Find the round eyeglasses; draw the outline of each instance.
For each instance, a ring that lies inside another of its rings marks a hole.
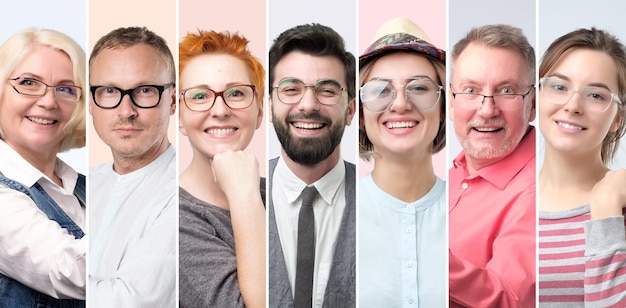
[[[458,103],[454,107],[468,109],[477,109],[481,108],[486,98],[491,98],[496,106],[501,110],[517,110],[523,107],[521,103],[530,93],[534,89],[534,85],[531,85],[525,93],[499,93],[491,95],[487,95],[470,92],[452,92],[452,96]],[[499,91],[502,92],[515,91],[510,88],[505,88]],[[449,88],[453,88],[451,84]]]
[[[314,85],[307,85],[301,80],[294,78],[285,78],[279,81],[278,85],[272,88],[276,90],[278,99],[285,104],[296,104],[300,102],[304,96],[307,88],[311,88],[315,97],[317,102],[324,105],[336,105],[341,99],[344,89],[338,81],[331,79],[324,79],[318,80]]]
[[[174,83],[169,83],[164,85],[141,85],[137,87],[129,89],[123,89],[112,86],[103,86],[99,85],[90,87],[91,93],[95,104],[99,107],[105,109],[113,109],[118,107],[121,103],[125,95],[129,95],[131,100],[132,104],[139,108],[154,108],[159,104],[161,97],[166,88],[174,85]]]
[[[55,99],[61,102],[72,103],[76,103],[81,100],[82,90],[80,87],[72,85],[65,85],[51,86],[39,80],[28,77],[16,77],[18,78],[7,79],[16,92],[23,95],[39,97],[44,96],[49,88],[53,89]]]
[[[217,97],[221,97],[228,108],[233,109],[244,109],[252,105],[255,94],[255,85],[236,85],[228,88],[221,92],[217,92],[211,89],[207,85],[184,89],[180,94],[185,105],[189,109],[193,111],[205,111],[209,110],[213,107]]]
[[[397,94],[396,87],[392,84],[392,80],[388,79],[376,79],[366,82],[360,89],[360,96],[361,102],[366,109],[374,113],[381,113],[387,110],[392,106]],[[440,98],[443,87],[429,78],[417,78],[415,79],[409,79],[404,88],[404,93],[406,101],[410,103],[415,109],[421,112],[429,111],[436,106]]]
[[[586,110],[599,113],[607,111],[614,101],[620,106],[624,106],[622,102],[619,98],[617,94],[612,93],[609,89],[601,86],[588,86],[580,88],[575,88],[570,82],[557,77],[545,77],[540,80],[540,86],[541,102],[545,101],[553,104],[564,105],[570,101],[575,93],[579,93],[582,104]]]

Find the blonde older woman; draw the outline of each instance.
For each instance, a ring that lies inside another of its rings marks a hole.
[[[10,307],[43,305],[50,306],[84,306],[85,288],[85,255],[86,245],[83,239],[85,224],[85,178],[57,157],[57,153],[85,145],[85,104],[83,92],[85,84],[85,52],[69,37],[57,31],[29,29],[15,34],[0,47],[0,105],[0,211],[0,302]]]

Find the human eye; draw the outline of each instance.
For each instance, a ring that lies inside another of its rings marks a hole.
[[[611,97],[611,93],[610,92],[600,88],[588,88],[585,90],[586,94],[585,97],[589,99],[591,102],[598,103],[604,103],[608,100],[607,99]]]
[[[134,92],[137,96],[138,95],[146,97],[149,97],[158,95],[158,91],[155,87],[151,86],[141,86],[137,88],[136,89]]]
[[[472,86],[468,87],[463,88],[463,90],[459,93],[468,94],[477,94],[477,89],[474,87],[470,87]]]
[[[498,91],[498,94],[507,95],[515,94],[515,92],[512,88],[508,87],[504,87]]]
[[[77,96],[77,88],[72,86],[57,86],[56,88],[56,92],[71,96]]]
[[[298,82],[298,80],[294,79],[286,79],[279,83],[278,88],[279,92],[285,95],[291,96],[295,96],[301,94],[304,88],[302,82]]]
[[[415,95],[424,94],[433,90],[435,86],[434,83],[431,82],[427,80],[413,80],[406,85],[406,91],[413,95]]]
[[[192,101],[196,102],[200,102],[209,99],[209,91],[206,89],[191,89],[187,91],[185,95],[186,99]]]
[[[18,79],[18,85],[22,86],[20,87],[31,88],[36,88],[41,87],[42,83],[35,79],[23,77],[25,78],[22,78]]]
[[[241,87],[234,87],[226,90],[224,94],[227,97],[233,100],[241,100],[245,98],[246,98],[246,94]]]
[[[569,91],[569,87],[567,83],[565,81],[558,79],[550,79],[546,81],[546,89],[555,92],[560,92],[565,93]]]
[[[98,92],[100,95],[107,96],[115,96],[119,95],[119,90],[114,87],[102,87],[101,89],[100,87]]]

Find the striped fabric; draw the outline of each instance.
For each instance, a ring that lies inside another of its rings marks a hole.
[[[565,211],[555,212],[539,212],[539,297],[540,307],[626,307],[626,237],[624,217],[611,217],[590,222],[589,205]]]

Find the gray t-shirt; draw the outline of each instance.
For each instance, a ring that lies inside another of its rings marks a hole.
[[[245,307],[244,303],[240,293],[237,276],[234,238],[229,211],[207,203],[195,197],[179,186],[179,199],[180,203],[179,220],[179,297],[180,307]],[[260,192],[265,205],[265,178],[261,178]]]

